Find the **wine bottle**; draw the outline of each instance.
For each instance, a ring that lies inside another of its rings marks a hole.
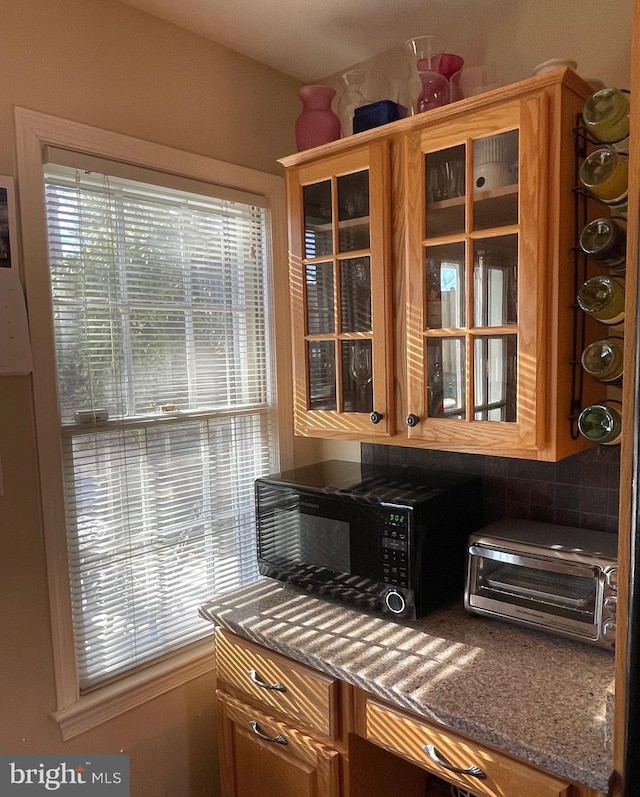
[[[605,143],[619,142],[629,136],[629,101],[627,95],[619,89],[611,87],[606,87],[595,92],[585,102],[582,115],[588,132],[598,141]]]
[[[579,172],[579,178],[582,185],[594,196],[606,204],[615,209],[618,214],[626,213],[628,190],[628,157],[615,151],[611,147],[597,149],[589,154],[581,164]]]
[[[611,337],[593,342],[586,346],[581,357],[581,362],[584,369],[589,375],[603,382],[613,382],[621,378],[623,371],[623,338],[616,336]]]
[[[623,270],[626,264],[626,221],[622,219],[608,218],[597,218],[586,225],[580,234],[579,243],[581,249],[602,267],[610,269]]]
[[[591,405],[582,410],[578,419],[578,429],[585,438],[595,443],[603,445],[613,445],[620,442],[621,430],[621,425],[620,401],[606,400],[599,403]]]
[[[577,301],[581,309],[603,323],[609,325],[621,324],[624,319],[624,306],[625,302],[624,289],[624,281],[618,278],[599,275],[588,279],[581,287],[578,292]]]

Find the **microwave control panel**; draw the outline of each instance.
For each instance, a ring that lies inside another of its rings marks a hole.
[[[383,524],[381,541],[382,553],[382,565],[383,581],[388,584],[409,588],[410,547],[409,542],[410,510],[400,507],[385,507],[383,519]]]

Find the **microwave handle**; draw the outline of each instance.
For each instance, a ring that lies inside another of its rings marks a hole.
[[[582,577],[589,578],[597,577],[601,571],[598,567],[570,562],[565,562],[561,559],[526,556],[512,553],[499,549],[488,548],[483,546],[471,545],[468,550],[470,555],[498,561],[510,564]]]

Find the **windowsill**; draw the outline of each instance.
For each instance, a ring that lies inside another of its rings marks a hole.
[[[215,666],[215,655],[213,638],[209,636],[186,651],[120,680],[79,698],[75,703],[56,711],[51,715],[59,725],[63,740],[67,740],[83,733],[100,724],[213,670]]]

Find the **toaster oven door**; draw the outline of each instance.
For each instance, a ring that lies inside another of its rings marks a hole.
[[[467,589],[465,595],[465,604],[470,610],[502,617],[588,639],[597,640],[602,590],[602,573],[599,567],[551,557],[530,555],[472,544],[469,549]]]

